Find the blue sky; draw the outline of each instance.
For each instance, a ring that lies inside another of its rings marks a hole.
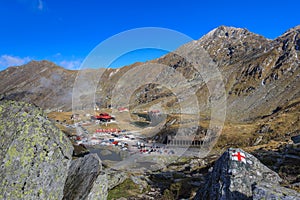
[[[178,31],[185,34],[194,39],[198,39],[214,28],[223,25],[246,28],[251,31],[272,39],[282,34],[288,29],[300,24],[299,1],[288,0],[282,1],[211,1],[150,0],[143,0],[120,1],[112,0],[108,1],[94,0],[0,0],[0,22],[1,26],[0,37],[0,70],[12,65],[21,65],[33,59],[38,60],[46,59],[70,69],[78,68],[87,55],[101,42],[114,35],[127,30],[143,27],[162,27]],[[155,50],[139,51],[126,55],[113,63],[112,67],[116,67],[136,61],[146,61],[160,56],[166,52]]]

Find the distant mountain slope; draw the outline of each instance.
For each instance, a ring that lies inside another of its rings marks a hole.
[[[274,40],[270,40],[256,34],[252,33],[245,29],[221,26],[201,38],[197,41],[192,42],[179,48],[177,51],[187,55],[197,50],[198,45],[205,49],[217,66],[222,75],[226,90],[227,98],[227,119],[234,121],[247,121],[271,114],[286,106],[293,101],[298,101],[300,97],[300,59],[300,26],[293,28]],[[210,94],[199,74],[187,60],[175,54],[171,53],[159,59],[152,62],[168,65],[183,74],[189,81],[193,85],[197,85],[198,89],[197,94],[201,111],[205,113],[209,113],[208,99]],[[147,96],[148,100],[155,99],[150,95],[143,95]],[[191,88],[186,88],[187,93]]]
[[[300,25],[288,31],[281,36],[274,40],[268,40],[262,37],[252,33],[244,29],[240,29],[225,27],[220,27],[199,40],[201,44],[218,64],[224,78],[228,95],[228,109],[227,116],[237,121],[255,118],[274,112],[275,110],[288,104],[288,102],[296,99],[300,97],[300,62],[299,58],[300,54]]]
[[[182,52],[188,54],[198,50],[190,47],[199,46],[206,50],[208,54],[215,63],[222,75],[226,90],[227,100],[227,119],[234,121],[247,121],[269,115],[285,107],[291,102],[297,102],[300,98],[300,66],[300,34],[300,26],[293,28],[274,40],[270,40],[256,34],[252,33],[245,29],[220,26],[198,40],[182,46],[175,52]],[[63,69],[47,61],[34,61],[22,66],[9,68],[1,72],[0,93],[7,98],[33,102],[45,109],[71,109],[73,84],[78,72]],[[181,74],[191,83],[191,87],[185,89],[188,94],[196,89],[200,108],[202,113],[209,114],[210,108],[208,103],[209,93],[199,73],[192,66],[187,60],[173,53],[169,53],[165,56],[147,63],[168,65]],[[163,106],[173,112],[179,100],[171,92],[181,86],[180,81],[177,85],[170,89],[154,84],[144,84],[135,93],[131,100],[131,105],[140,109],[144,109],[161,100]],[[96,94],[97,105],[107,107],[113,97],[111,93],[118,81],[130,70],[140,67],[144,63],[138,63],[118,69],[108,69],[99,77],[92,77],[98,81],[101,77]],[[85,96],[79,97],[84,102]],[[148,76],[146,72],[141,76]],[[86,72],[92,74],[96,73]]]
[[[5,70],[0,72],[1,79],[0,84],[0,92],[5,98],[10,99],[19,100],[27,102],[31,102],[45,109],[51,108],[62,109],[70,109],[72,102],[72,94],[73,84],[77,74],[77,72],[75,71],[66,70],[58,66],[53,63],[46,61],[33,61],[25,65],[18,67],[11,67]]]

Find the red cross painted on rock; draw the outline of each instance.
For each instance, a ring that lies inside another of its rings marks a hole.
[[[233,153],[232,156],[232,160],[234,160],[246,163],[246,158],[244,153],[238,152],[237,153]]]

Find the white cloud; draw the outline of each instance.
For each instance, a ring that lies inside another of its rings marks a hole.
[[[42,0],[38,0],[38,7],[37,8],[42,11],[44,8],[44,2]]]
[[[53,57],[59,57],[63,55],[59,52],[55,54],[54,53]]]
[[[67,61],[69,60],[64,60],[60,62],[59,65],[67,69],[73,70],[77,70],[80,69],[81,61],[79,60],[75,60]]]
[[[12,66],[17,66],[22,65],[30,61],[31,60],[33,60],[29,57],[26,57],[22,58],[17,56],[5,55],[1,55],[0,58],[0,67],[2,67],[6,68]]]
[[[45,0],[15,0],[19,3],[24,5],[28,8],[29,8],[34,11],[38,10],[40,11],[44,11],[47,7],[46,8],[46,4]]]

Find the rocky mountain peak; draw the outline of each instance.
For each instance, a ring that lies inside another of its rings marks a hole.
[[[242,28],[229,27],[225,26],[221,26],[211,31],[197,41],[198,45],[199,45],[208,52],[208,53],[215,62],[220,65],[229,65],[237,62],[260,54],[268,49],[270,45],[270,40],[260,35],[251,32],[246,29]]]
[[[297,26],[296,26],[287,30],[283,35],[290,33],[295,32],[299,33],[300,31],[300,25],[299,25]]]
[[[294,55],[297,54],[299,54],[300,48],[300,26],[295,26],[297,27],[292,28],[287,31],[281,36],[274,40],[274,43],[277,44],[282,47],[281,50],[283,51],[287,51],[288,54],[290,50],[291,51],[292,51]],[[296,59],[298,59],[298,56],[296,56]]]
[[[33,60],[28,63],[24,65],[23,66],[25,67],[37,69],[50,69],[52,70],[63,69],[63,68],[50,61],[46,60],[36,61],[37,60]]]
[[[2,73],[10,74],[15,72],[24,71],[22,72],[27,72],[32,75],[34,74],[46,72],[55,72],[64,70],[65,69],[61,67],[50,61],[44,60],[39,61],[33,60],[23,65],[17,66],[12,66],[1,72]]]
[[[29,65],[34,65],[38,64],[45,65],[56,65],[52,62],[47,60],[39,60],[41,61],[37,60],[33,60],[27,63]]]
[[[246,29],[244,28],[237,28],[223,25],[216,28],[211,31],[206,35],[202,38],[218,38],[222,37],[227,38],[236,37],[240,37],[242,35],[247,35],[251,33]]]

